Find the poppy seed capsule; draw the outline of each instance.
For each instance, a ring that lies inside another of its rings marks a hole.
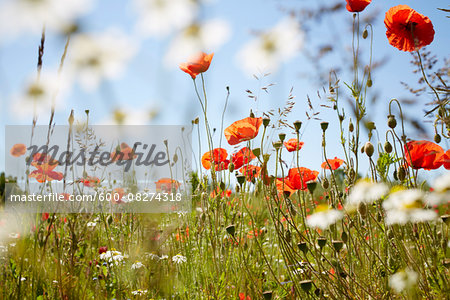
[[[332,242],[333,246],[337,253],[338,252],[343,248],[343,241],[335,240],[333,241]]]
[[[319,246],[321,249],[326,245],[327,239],[324,237],[319,237],[317,240],[317,242]]]
[[[300,285],[303,291],[308,292],[311,290],[312,286],[312,281],[310,280],[304,280],[300,282]]]
[[[397,122],[394,115],[388,115],[388,126],[392,129],[393,129],[397,126]]]
[[[384,145],[384,149],[386,153],[390,153],[392,152],[393,148],[389,141],[386,141]]]
[[[328,122],[321,122],[320,124],[323,131],[325,132],[327,130],[328,126]]]
[[[279,136],[280,141],[283,142],[285,140],[286,134],[284,133],[280,133]]]
[[[245,176],[243,175],[237,175],[236,178],[239,184],[240,185],[242,186],[245,180]]]
[[[441,136],[438,134],[437,133],[434,137],[434,140],[438,145],[441,141]]]
[[[265,300],[271,300],[272,298],[273,292],[271,291],[265,291],[264,293],[263,291],[263,296]]]
[[[226,227],[226,229],[227,233],[231,235],[232,236],[234,236],[235,232],[235,225],[230,225]]]
[[[365,146],[364,147],[364,152],[365,152],[367,156],[371,157],[373,155],[374,151],[374,147],[372,143],[370,142],[366,142]]]
[[[295,128],[296,132],[300,132],[299,131],[302,125],[302,122],[298,120],[293,123],[293,124]]]
[[[307,187],[310,193],[313,194],[317,186],[317,182],[312,181],[307,183]]]
[[[307,243],[305,242],[301,242],[297,244],[298,248],[305,254],[307,253],[308,249]]]
[[[265,119],[264,117],[262,121],[263,121],[264,128],[265,127],[267,127],[268,126],[270,122],[270,118],[265,117]]]

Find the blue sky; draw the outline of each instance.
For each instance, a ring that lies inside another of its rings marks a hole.
[[[264,0],[231,1],[211,0],[201,6],[200,19],[221,18],[230,23],[231,35],[227,42],[216,51],[209,71],[205,74],[210,106],[208,114],[212,126],[220,128],[220,119],[226,95],[225,87],[229,85],[231,92],[228,108],[226,112],[224,126],[247,116],[250,109],[258,113],[283,106],[292,86],[296,104],[288,119],[292,122],[298,119],[304,122],[303,140],[306,144],[301,151],[302,165],[319,170],[322,158],[319,152],[321,141],[320,121],[306,122],[305,111],[307,107],[306,96],[309,95],[322,121],[330,122],[327,145],[329,157],[342,156],[342,151],[338,143],[338,122],[334,112],[321,106],[326,101],[317,97],[317,91],[323,88],[314,80],[315,68],[305,53],[315,50],[317,45],[334,44],[340,52],[326,57],[323,64],[338,65],[343,57],[350,60],[352,14],[344,10],[330,17],[326,17],[318,24],[310,21],[303,26],[310,28],[305,39],[305,51],[301,51],[292,59],[282,65],[277,72],[265,78],[263,84],[243,73],[236,59],[236,54],[252,36],[252,30],[268,30],[287,15],[287,10],[298,11],[302,8],[329,3],[329,1],[286,1]],[[82,118],[85,109],[90,109],[92,121],[99,123],[107,118],[115,106],[128,106],[136,109],[157,108],[160,112],[151,124],[184,124],[189,125],[190,121],[201,114],[200,108],[195,96],[191,78],[177,68],[169,68],[162,62],[171,40],[170,36],[163,39],[150,38],[139,41],[139,50],[119,79],[106,82],[96,91],[86,92],[76,85],[65,100],[65,107],[58,111],[55,119],[57,124],[65,124],[71,109],[75,110],[76,117]],[[402,2],[390,1],[373,1],[360,16],[380,12],[372,24],[374,29],[373,60],[386,58],[388,62],[373,74],[373,93],[378,93],[378,101],[369,111],[370,120],[374,120],[382,136],[386,128],[387,102],[392,98],[412,97],[399,82],[403,81],[413,84],[417,81],[417,76],[412,74],[411,55],[397,50],[388,44],[385,34],[384,12],[394,5],[407,4],[432,20],[436,32],[434,42],[426,48],[441,59],[449,56],[448,47],[450,40],[448,20],[445,13],[435,9],[449,7],[447,1],[415,1]],[[0,99],[2,106],[0,117],[0,125],[31,124],[31,119],[18,119],[10,110],[12,95],[20,91],[25,81],[36,69],[37,51],[40,35],[25,34],[11,40],[0,42]],[[82,28],[88,31],[102,31],[112,26],[121,29],[128,35],[133,35],[136,14],[126,1],[97,1],[92,12],[82,18]],[[56,66],[60,58],[65,40],[59,36],[49,33],[46,40],[44,60],[44,69]],[[256,91],[258,86],[275,83],[268,94],[262,93],[258,104],[248,98],[246,90]],[[422,122],[422,112],[431,98],[425,94],[417,100],[418,104],[409,109]],[[349,94],[343,83],[351,83],[352,76],[346,69],[339,73],[341,82],[342,104]],[[413,128],[407,128],[407,135],[414,139],[422,138]],[[360,48],[367,50],[369,45],[368,40],[363,40]],[[48,118],[39,118],[39,124],[48,124]],[[283,130],[289,137],[295,137],[287,130]],[[4,160],[0,159],[0,170],[4,165]],[[367,139],[363,132],[362,142]],[[233,147],[227,147],[230,153]],[[0,138],[5,138],[2,131]],[[379,137],[384,143],[384,136]],[[426,125],[430,130],[432,124]],[[351,114],[347,108],[347,116]]]

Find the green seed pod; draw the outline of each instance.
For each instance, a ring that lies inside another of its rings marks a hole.
[[[242,186],[245,180],[245,176],[243,175],[237,175],[236,177],[239,184],[240,185]]]
[[[339,252],[342,248],[344,243],[342,242],[344,241],[334,240],[333,239],[332,244],[336,252]]]
[[[226,186],[224,182],[222,182],[224,181],[220,182],[220,188],[223,192],[225,190]]]
[[[308,249],[307,243],[305,242],[301,242],[297,244],[298,248],[305,254],[307,253]]]
[[[320,125],[323,131],[325,132],[327,130],[328,126],[329,123],[327,122],[321,122]]]
[[[250,110],[250,114],[249,117],[251,118],[255,118],[255,116],[253,112],[251,111],[253,110]]]
[[[285,140],[286,134],[284,133],[280,133],[279,136],[280,141],[283,142]]]
[[[395,235],[394,234],[393,230],[389,229],[387,232],[387,235],[389,239],[393,239]]]
[[[317,240],[317,242],[319,246],[321,249],[326,245],[327,239],[324,237],[319,237]]]
[[[435,142],[439,144],[441,141],[441,136],[439,134],[435,134],[434,139]]]
[[[373,83],[372,79],[369,77],[367,81],[367,85],[368,87],[372,87]]]
[[[444,215],[442,215],[441,218],[444,223],[448,225],[450,222],[450,215],[448,214]]]
[[[313,194],[317,186],[317,182],[313,181],[307,183],[307,187],[310,193]]]
[[[374,152],[374,147],[372,143],[370,142],[366,142],[365,147],[364,145],[364,150],[367,156],[372,157],[372,156]]]
[[[264,119],[263,117],[263,121],[262,119],[264,127],[267,127],[268,126],[270,122],[270,118],[266,117]]]
[[[395,116],[393,115],[388,115],[388,126],[392,129],[393,129],[397,126],[397,122]]]
[[[234,163],[230,163],[228,167],[229,171],[229,172],[233,172],[235,168],[235,167]]]
[[[285,234],[285,238],[288,243],[292,242],[291,241],[291,234],[290,230],[286,230]]]
[[[273,292],[271,291],[267,291],[263,292],[263,294],[264,300],[271,300],[273,295]]]
[[[386,141],[384,145],[384,149],[386,153],[391,153],[393,149],[393,148],[390,142],[388,141]]]
[[[312,281],[310,280],[304,280],[300,282],[300,287],[301,285],[302,290],[308,293],[311,290],[312,286]]]
[[[298,120],[293,123],[293,124],[295,128],[296,132],[300,132],[299,131],[302,125],[302,122]]]
[[[235,225],[230,225],[226,227],[226,229],[227,233],[231,235],[232,236],[234,236],[235,232]]]

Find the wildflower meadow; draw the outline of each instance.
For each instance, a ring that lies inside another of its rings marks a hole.
[[[450,8],[446,1],[379,1],[365,0],[301,1],[145,0],[121,1],[59,0],[4,0],[0,4],[0,90],[3,150],[0,162],[0,299],[449,299],[450,249],[449,232],[450,170],[450,59],[449,52]]]

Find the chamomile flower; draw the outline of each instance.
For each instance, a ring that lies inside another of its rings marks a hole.
[[[89,228],[94,228],[95,227],[97,223],[95,222],[89,222],[85,225]]]
[[[425,197],[425,193],[423,191],[416,189],[409,189],[407,190],[402,190],[391,193],[387,199],[383,203],[383,207],[386,212],[386,222],[388,225],[397,224],[406,224],[407,222],[411,222],[415,223],[436,220],[437,214],[432,210],[424,208],[424,204],[423,201]]]
[[[303,44],[304,34],[296,20],[290,16],[281,21],[271,29],[267,31],[259,33],[256,38],[247,43],[237,55],[237,59],[244,72],[251,76],[258,73],[265,72],[275,72],[281,64],[290,60],[302,48]]]
[[[407,268],[407,269],[398,272],[389,277],[389,286],[395,290],[395,292],[400,293],[411,288],[416,284],[418,277],[417,273],[412,270]]]
[[[330,225],[334,224],[339,220],[343,218],[343,212],[331,208],[326,205],[320,205],[316,207],[316,212],[308,216],[306,221],[308,226],[314,228],[319,228],[323,230],[327,229]]]
[[[181,255],[182,254],[178,254],[172,257],[172,261],[177,264],[181,264],[187,261],[187,258],[186,257]]]
[[[427,205],[431,206],[444,204],[448,204],[450,201],[450,172],[449,172],[435,179],[432,186],[433,190],[433,192],[429,193],[426,197],[425,202],[426,200]]]
[[[121,252],[114,250],[110,250],[112,251],[107,251],[101,254],[100,255],[100,259],[103,260],[107,261],[107,262],[116,264],[117,265],[125,259],[125,257]]]
[[[370,204],[380,199],[386,195],[390,191],[387,185],[383,183],[375,183],[368,180],[359,180],[356,184],[351,190],[347,202],[352,205],[358,205],[359,203],[363,203]]]
[[[143,290],[139,289],[131,292],[134,296],[135,295],[139,296],[147,294],[148,291],[147,290]]]
[[[131,268],[134,269],[139,269],[145,266],[139,261],[137,261],[133,264],[132,264]]]

